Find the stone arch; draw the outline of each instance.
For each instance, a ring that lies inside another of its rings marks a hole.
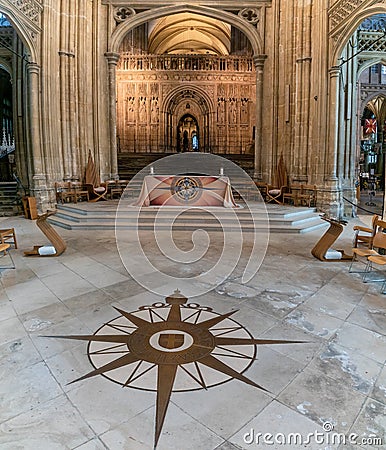
[[[20,13],[15,12],[13,8],[5,5],[1,5],[0,8],[0,12],[7,16],[14,29],[22,41],[27,50],[29,57],[29,62],[37,62],[38,58],[38,53],[35,42],[34,42],[27,25],[25,23],[20,17]],[[35,25],[34,33],[39,33],[40,29]]]
[[[12,68],[8,61],[7,61],[3,58],[0,57],[0,69],[2,69],[6,71],[11,77],[11,82],[13,79],[13,73]]]
[[[210,144],[213,140],[213,102],[209,95],[202,89],[195,85],[179,86],[167,94],[160,109],[163,111],[165,128],[165,136],[169,136],[166,145],[172,148],[176,146],[177,140],[177,126],[180,119],[185,115],[190,114],[196,118],[198,127],[200,130],[200,146],[203,151],[210,151]]]
[[[144,23],[158,18],[183,12],[189,12],[203,15],[229,23],[244,33],[250,41],[254,55],[260,55],[263,50],[263,43],[261,37],[255,27],[250,24],[245,20],[234,14],[229,12],[203,6],[182,4],[151,9],[137,14],[133,14],[130,18],[119,24],[112,34],[110,43],[109,52],[119,53],[120,45],[125,35],[132,29]]]
[[[352,17],[345,25],[343,29],[339,34],[339,39],[337,39],[337,44],[334,48],[332,54],[332,66],[339,65],[339,59],[347,43],[350,38],[355,32],[358,27],[365,19],[377,14],[386,13],[386,5],[382,3],[378,3],[370,7],[362,7],[358,9]]]

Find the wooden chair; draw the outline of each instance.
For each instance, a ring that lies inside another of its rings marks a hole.
[[[12,242],[14,245],[15,249],[17,249],[17,242],[14,228],[11,228],[7,229],[0,229],[0,242],[1,244],[5,244],[7,243],[6,241],[12,240]]]
[[[36,219],[36,224],[47,238],[52,245],[50,246],[34,246],[33,250],[24,252],[24,256],[58,256],[62,254],[66,249],[66,243],[61,237],[47,221],[48,217],[55,214],[57,211],[47,211],[45,214],[39,215],[37,221]],[[53,246],[54,252],[51,252],[51,249],[48,248]],[[50,250],[50,252],[47,251]]]
[[[353,258],[349,268],[349,273],[364,273],[367,271],[353,271],[352,268],[355,262],[363,262],[367,264],[368,262],[367,258],[371,256],[377,256],[378,252],[374,249],[379,245],[379,239],[375,240],[376,233],[379,225],[379,232],[382,232],[383,228],[386,228],[386,222],[380,220],[377,215],[377,220],[375,220],[374,227],[375,230],[370,242],[368,240],[368,248],[358,248],[355,244],[357,244],[354,239],[354,247],[352,248]],[[366,261],[361,261],[361,258],[366,258]],[[359,228],[365,228],[364,226]]]
[[[96,202],[100,200],[107,200],[105,196],[107,195],[106,187],[101,186],[99,187],[94,187],[94,185],[85,182],[85,186],[88,192],[90,202]]]
[[[287,203],[285,202],[292,203],[295,207],[296,205],[297,207],[299,199],[298,201],[299,194],[301,193],[301,185],[294,184],[289,187],[289,188],[287,192],[283,193],[283,204]]]
[[[89,201],[89,193],[85,186],[80,182],[71,182],[70,187],[71,187],[71,191],[73,195],[74,201],[76,203],[84,198],[88,201]]]
[[[2,258],[6,256],[7,255],[9,256],[12,264],[11,266],[0,266],[0,270],[11,269],[15,269],[15,264],[12,257],[11,253],[9,252],[10,246],[11,245],[7,243],[5,243],[0,244],[0,254],[4,255],[2,257]]]
[[[74,201],[74,192],[72,188],[71,187],[70,182],[55,182],[55,186],[56,200],[57,203],[62,203],[62,204],[68,201]]]
[[[372,254],[368,256],[366,268],[363,275],[363,282],[369,282],[367,281],[378,282],[383,282],[381,293],[386,293],[384,290],[386,286],[386,277],[379,279],[374,279],[368,280],[367,275],[374,269],[374,265],[385,266],[386,264],[386,254],[381,254],[381,249],[384,253],[386,250],[386,235],[385,231],[386,227],[386,221],[378,221],[378,230],[375,235],[373,241],[373,249],[368,249],[366,250]],[[378,251],[375,250],[377,247]]]
[[[266,203],[274,202],[280,205],[283,205],[283,195],[288,192],[288,187],[286,186],[282,186],[279,188],[274,187],[268,185],[266,195]]]
[[[374,237],[377,230],[377,224],[379,217],[376,213],[372,218],[371,227],[366,227],[357,225],[352,228],[355,232],[353,243],[353,248],[357,248],[359,244],[365,244],[368,248],[372,248],[372,242]]]
[[[316,206],[317,196],[317,190],[315,185],[301,185],[301,190],[299,194],[298,195],[298,204],[301,206],[315,207]]]

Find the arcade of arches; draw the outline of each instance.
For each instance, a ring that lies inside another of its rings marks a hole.
[[[187,151],[210,152],[225,156],[244,166],[256,181],[272,183],[278,158],[283,155],[291,183],[316,184],[318,191],[318,209],[337,217],[356,213],[355,206],[360,199],[360,188],[380,192],[384,189],[386,71],[385,2],[373,0],[329,0],[324,2],[285,0],[258,0],[251,6],[229,1],[226,5],[170,2],[165,6],[157,1],[129,4],[119,0],[61,2],[34,0],[24,2],[5,0],[0,7],[0,118],[2,129],[2,144],[0,150],[0,177],[6,181],[16,174],[43,210],[54,203],[54,182],[65,180],[82,180],[90,149],[104,180],[130,176],[144,164],[163,155]]]

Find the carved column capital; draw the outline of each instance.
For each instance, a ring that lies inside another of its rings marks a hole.
[[[336,78],[340,76],[341,72],[341,67],[339,66],[332,66],[329,70],[330,78]]]
[[[120,54],[115,52],[106,52],[104,55],[106,58],[109,65],[113,65],[116,66],[119,60],[120,56]]]
[[[267,55],[263,54],[264,55],[259,55],[253,56],[253,60],[256,70],[262,70],[264,66],[264,64],[267,58]]]
[[[26,66],[29,74],[37,74],[37,76],[40,72],[41,68],[37,63],[33,62],[28,62]]]

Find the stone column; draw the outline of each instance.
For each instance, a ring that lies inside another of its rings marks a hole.
[[[108,52],[104,54],[108,63],[108,72],[109,94],[109,120],[110,142],[110,179],[117,179],[118,177],[117,147],[116,136],[116,70],[120,55],[114,52]]]
[[[329,102],[328,135],[328,139],[325,157],[325,181],[337,182],[338,145],[338,133],[339,129],[338,125],[339,111],[339,88],[340,66],[334,66],[329,69],[329,96],[330,100]]]
[[[327,142],[325,153],[324,169],[325,187],[324,205],[321,208],[334,218],[342,218],[343,214],[343,207],[341,191],[337,174],[338,167],[339,123],[339,103],[340,95],[339,91],[341,70],[339,66],[334,66],[329,69],[329,92],[328,119]]]
[[[256,118],[255,141],[255,153],[254,170],[254,174],[253,178],[257,181],[262,179],[261,155],[262,151],[262,128],[263,106],[263,73],[264,63],[268,55],[260,55],[253,58],[256,71]]]
[[[47,192],[45,166],[44,159],[44,155],[42,151],[41,132],[40,124],[41,123],[39,87],[40,77],[40,66],[36,63],[30,61],[27,65],[28,78],[29,82],[29,100],[28,104],[30,143],[29,155],[31,159],[31,166],[33,170],[31,192],[37,199],[38,205],[41,209],[48,203]]]

